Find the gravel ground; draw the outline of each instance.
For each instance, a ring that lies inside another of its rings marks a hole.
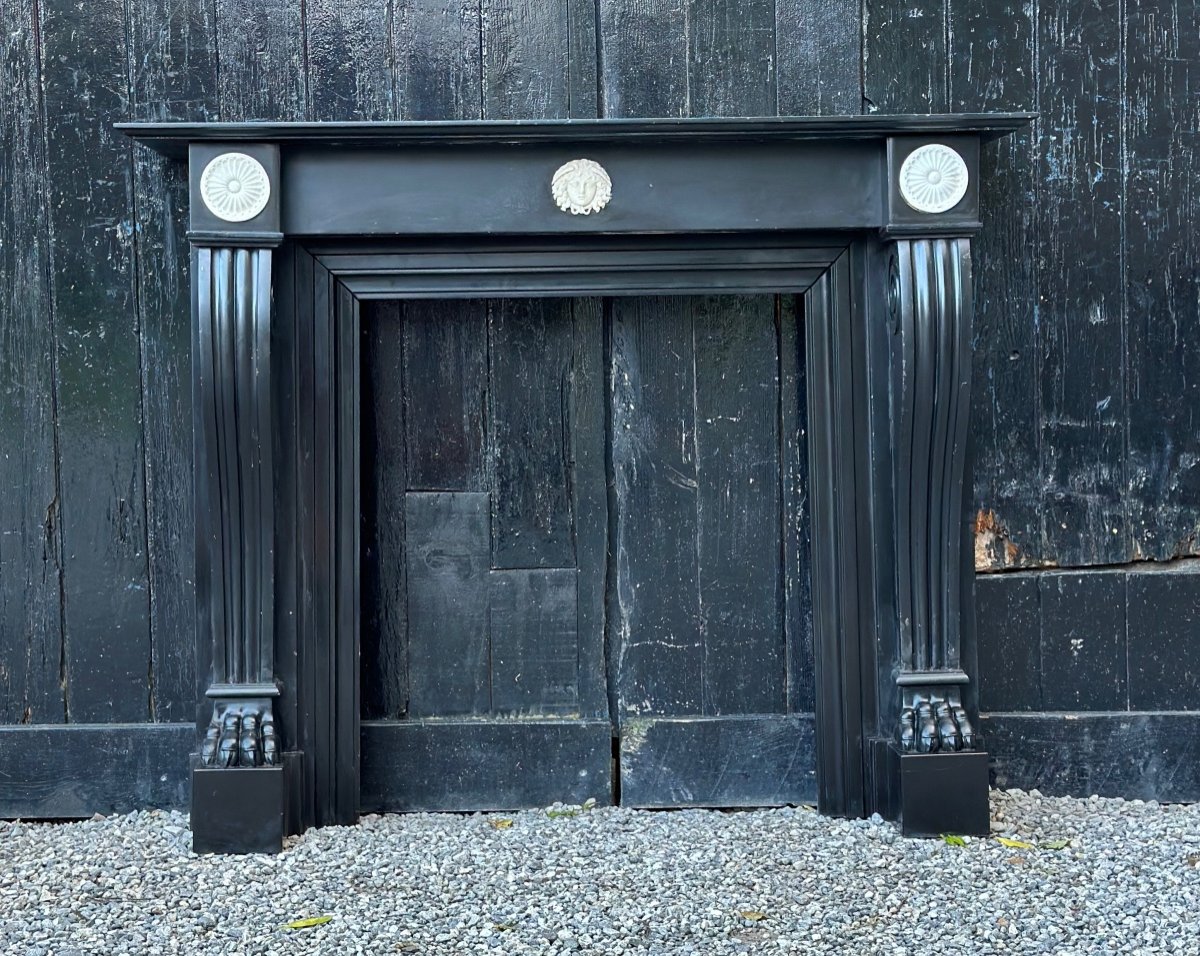
[[[527,953],[550,954],[899,953],[1200,954],[1200,807],[1161,806],[1138,801],[1053,799],[1011,791],[992,795],[995,836],[957,846],[938,840],[903,840],[890,823],[825,819],[807,808],[737,812],[602,809],[481,815],[428,814],[369,816],[358,827],[321,829],[293,839],[279,857],[192,856],[185,815],[155,811],[70,824],[0,823],[0,955],[73,956],[80,954],[395,954]],[[331,919],[310,929],[284,929],[288,921],[325,915]],[[1032,850],[1002,845],[1000,836],[1035,844]]]

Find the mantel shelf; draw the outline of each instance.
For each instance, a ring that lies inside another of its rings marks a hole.
[[[183,123],[131,122],[115,124],[116,129],[166,156],[184,157],[191,142],[243,142],[360,147],[451,145],[482,146],[613,142],[655,144],[682,142],[741,142],[819,139],[877,139],[889,136],[943,133],[973,133],[985,141],[999,138],[1027,125],[1037,114],[1015,113],[900,115],[881,114],[813,117],[762,117],[556,120],[538,121],[293,122]]]

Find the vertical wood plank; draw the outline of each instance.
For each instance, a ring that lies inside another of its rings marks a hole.
[[[186,166],[139,147],[132,152],[136,217],[137,304],[140,336],[146,479],[150,622],[153,645],[151,706],[154,718],[161,721],[191,720],[197,704],[194,589],[195,532],[192,431],[190,256],[186,235],[188,192]],[[148,0],[128,5],[129,60],[134,117],[141,120],[202,122],[217,117],[216,41],[211,6]]]
[[[1040,384],[1036,310],[1038,289],[1035,256],[1036,168],[1033,130],[1021,130],[985,148],[981,156],[983,229],[975,243],[975,337],[971,431],[975,444],[975,566],[979,570],[1029,566],[1042,557],[1039,427]],[[1022,0],[988,4],[949,0],[951,107],[963,112],[1031,109],[1036,101],[1033,8]]]
[[[481,0],[483,108],[484,119],[546,119],[570,116],[569,90],[570,76],[568,67],[570,47],[567,0]]]
[[[479,119],[482,115],[481,44],[480,5],[478,0],[394,0],[394,27],[393,31],[396,114],[398,119],[414,120],[437,119]]]
[[[1040,95],[1037,269],[1040,277],[1037,316],[1041,348],[1043,524],[1044,557],[1061,565],[1121,562],[1131,557],[1123,498],[1125,482],[1125,412],[1122,226],[1121,36],[1118,0],[1059,0],[1039,4],[1037,42]]]
[[[779,384],[774,299],[768,296],[725,296],[692,299],[695,352],[695,417],[697,460],[697,541],[700,630],[704,646],[704,714],[781,713],[785,707],[785,651],[782,604],[779,449]]]
[[[772,115],[776,109],[775,26],[775,0],[689,0],[686,21],[688,29],[689,112],[696,116],[739,116]]]
[[[43,81],[50,205],[55,250],[51,267],[58,395],[57,403],[64,558],[65,657],[69,720],[81,722],[143,721],[149,717],[151,659],[140,371],[133,275],[132,216],[129,175],[131,145],[111,129],[109,120],[125,111],[129,93],[124,3],[102,0],[84,5],[54,2],[42,5],[42,59],[50,67]]]
[[[479,493],[409,493],[406,498],[406,568],[408,588],[410,697],[408,713],[410,717],[469,715],[485,714],[489,709],[488,518],[488,495]]]
[[[406,302],[403,318],[405,419],[408,487],[413,490],[477,491],[486,489],[487,320],[484,301],[439,301]]]
[[[1128,707],[1135,711],[1171,710],[1200,711],[1200,662],[1195,653],[1195,635],[1200,627],[1200,575],[1194,569],[1194,563],[1189,562],[1154,573],[1131,572],[1126,576],[1128,661]]]
[[[364,532],[370,539],[364,558],[373,583],[365,607],[371,615],[364,630],[362,686],[364,717],[395,719],[406,715],[410,695],[408,664],[410,653],[416,655],[418,672],[423,655],[437,652],[437,644],[418,646],[430,636],[410,629],[405,562],[405,488],[481,489],[485,486],[486,328],[482,304],[415,302],[402,306],[401,322],[381,322],[371,331],[366,362],[374,406],[366,410],[381,425],[374,462],[364,462],[371,516],[364,515]],[[390,33],[377,37],[362,36],[364,44],[386,39],[387,53],[374,52],[392,64],[391,117],[401,119],[469,119],[481,117],[480,4],[461,0],[392,0]],[[382,111],[383,102],[377,74],[368,73],[369,83],[357,92],[358,109]],[[425,697],[416,701],[415,717],[438,703]],[[422,694],[422,674],[416,674],[416,693]],[[331,4],[330,17],[347,16]],[[313,109],[322,110],[318,93]],[[404,375],[406,360],[413,372]]]
[[[1045,710],[1042,682],[1041,649],[1041,592],[1038,575],[1033,573],[977,576],[976,615],[978,623],[979,661],[979,698],[981,710],[996,712]]]
[[[773,4],[757,0],[733,5],[711,0],[640,0],[636,2],[601,3],[599,37],[602,116],[768,115],[776,111],[775,48],[775,16]]]
[[[862,58],[862,29],[861,0],[811,0],[801,3],[778,0],[775,4],[775,21],[777,69],[777,112],[782,115],[858,114],[862,107],[862,87],[860,73]]]
[[[601,115],[607,117],[686,116],[691,114],[688,80],[688,59],[690,51],[688,13],[689,0],[621,0],[600,3],[600,63]]]
[[[571,451],[574,473],[571,485],[575,543],[575,561],[578,571],[579,698],[581,715],[586,718],[609,718],[608,684],[604,652],[606,575],[608,554],[608,447],[604,301],[594,298],[572,299],[574,350],[570,377],[572,414]]]
[[[680,298],[642,297],[613,300],[611,356],[611,449],[614,490],[610,514],[613,585],[608,610],[610,680],[615,680],[619,716],[701,713],[704,646],[700,631],[698,560],[696,548],[697,473],[693,336],[690,300]]]
[[[227,121],[273,120],[300,120],[306,118],[306,87],[303,26],[303,5],[286,0],[215,0],[219,64],[220,119]]]
[[[401,303],[395,301],[371,304],[363,313],[362,430],[363,627],[361,637],[361,677],[363,717],[369,719],[398,719],[405,714],[408,691],[407,656],[408,625],[405,549],[405,495],[407,486],[403,386],[403,340],[401,328]]]
[[[570,381],[573,349],[573,325],[569,299],[505,299],[490,303],[487,350],[490,356],[490,449],[492,505],[492,567],[497,568],[575,567],[575,552],[573,540],[571,434],[573,430]]]
[[[864,112],[907,113],[935,113],[947,110],[947,65],[945,0],[867,0],[863,8],[863,62]]]
[[[1039,576],[1041,621],[1040,647],[1042,706],[1049,711],[1121,711],[1128,707],[1127,664],[1129,656],[1126,627],[1126,574],[1123,570],[1075,573],[1046,573]]]
[[[1200,459],[1195,450],[1200,428],[1200,199],[1200,8],[1194,2],[1129,0],[1126,6],[1126,57],[1125,120],[1128,162],[1123,221],[1126,248],[1128,444],[1126,501],[1134,556],[1158,560],[1200,554]]]
[[[0,84],[5,101],[0,113],[0,382],[0,493],[0,723],[58,723],[64,719],[64,697],[59,682],[62,652],[61,589],[62,534],[55,449],[55,391],[51,301],[49,285],[50,225],[46,202],[47,182],[44,117],[41,111],[37,7],[17,0],[0,0]]]
[[[568,108],[570,118],[594,118],[600,115],[597,36],[597,0],[566,0],[568,41]]]
[[[392,119],[394,90],[392,65],[393,43],[392,0],[355,0],[351,4],[333,0],[304,0],[305,74],[308,91],[310,119],[321,121],[367,121]]]
[[[577,572],[573,569],[544,570],[495,570],[488,575],[491,630],[491,701],[493,713],[525,716],[578,714],[578,661]]]
[[[778,296],[777,313],[780,395],[780,436],[784,609],[783,628],[786,642],[787,712],[812,713],[815,709],[815,680],[812,609],[811,548],[811,514],[809,493],[807,379],[805,343],[796,296]]]

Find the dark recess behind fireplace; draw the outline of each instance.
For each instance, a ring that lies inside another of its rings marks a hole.
[[[374,720],[484,714],[570,714],[582,711],[576,680],[578,642],[600,633],[613,651],[610,695],[613,714],[750,714],[815,711],[808,545],[809,519],[802,334],[795,296],[732,296],[371,302],[363,316],[363,718]],[[441,607],[447,576],[420,559],[420,549],[438,537],[437,528],[453,529],[454,546],[476,559],[451,572],[454,604]],[[785,659],[790,641],[803,659],[788,681]],[[640,645],[628,655],[618,650],[624,634]]]

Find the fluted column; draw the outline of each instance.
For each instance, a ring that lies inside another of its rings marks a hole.
[[[197,599],[201,634],[211,645],[212,680],[206,695],[213,700],[213,713],[199,757],[203,766],[236,767],[274,766],[280,754],[271,703],[279,691],[274,679],[273,574],[274,521],[270,360],[272,249],[200,246],[196,250],[197,309],[195,314],[197,531],[198,535]]]
[[[913,238],[894,243],[890,271],[892,325],[899,338],[896,374],[895,428],[897,564],[900,711],[897,733],[903,751],[923,753],[976,749],[975,721],[965,710],[963,691],[969,679],[962,667],[963,499],[966,471],[971,375],[972,274],[969,238]]]

